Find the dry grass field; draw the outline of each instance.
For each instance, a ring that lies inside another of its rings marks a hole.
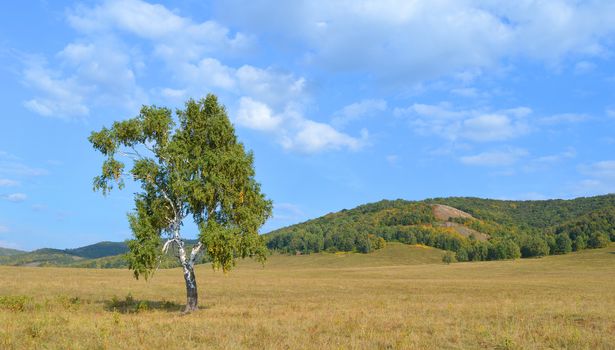
[[[181,273],[177,270],[161,270],[148,282],[134,280],[130,271],[57,268],[0,267],[0,349],[243,349],[478,349],[615,349],[615,247],[546,258],[444,265],[440,261],[442,252],[434,249],[391,244],[385,250],[369,255],[347,254],[321,254],[309,256],[272,256],[265,268],[250,262],[242,263],[226,276],[203,264],[197,272],[202,310],[184,317],[179,313],[185,292]]]

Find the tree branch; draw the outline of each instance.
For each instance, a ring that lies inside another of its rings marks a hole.
[[[200,242],[198,242],[198,244],[192,248],[189,263],[192,266],[194,266],[195,261],[203,246],[204,245]]]

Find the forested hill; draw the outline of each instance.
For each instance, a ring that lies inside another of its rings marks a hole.
[[[435,198],[423,201],[430,204],[436,203],[448,205],[469,213],[478,219],[497,222],[502,224],[518,226],[529,230],[553,227],[595,211],[615,208],[615,194],[601,196],[589,197],[582,197],[570,200],[555,199],[551,200],[532,200],[524,201],[498,200],[464,197]]]
[[[382,247],[388,240],[411,244],[419,243],[455,252],[457,260],[489,260],[562,254],[575,250],[602,247],[615,238],[615,194],[566,200],[517,201],[484,199],[464,197],[437,198],[420,201],[388,200],[362,205],[353,209],[328,214],[322,217],[274,231],[266,235],[270,249],[288,253],[310,253],[322,251],[347,251],[368,252]]]

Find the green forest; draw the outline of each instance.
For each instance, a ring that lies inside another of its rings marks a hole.
[[[400,242],[408,244],[421,244],[453,252],[456,261],[473,261],[524,258],[566,253],[584,249],[605,247],[611,241],[615,241],[615,194],[569,200],[516,201],[495,200],[465,197],[436,198],[420,201],[388,200],[362,205],[350,210],[345,210],[274,231],[266,235],[269,249],[288,254],[306,254],[324,251],[331,252],[341,251],[366,253],[383,247],[388,242]],[[434,208],[438,205],[450,206],[471,215],[450,217],[445,220],[434,215]],[[484,240],[476,234],[466,232],[480,233]]]

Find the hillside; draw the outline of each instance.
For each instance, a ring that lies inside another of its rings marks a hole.
[[[575,250],[604,247],[615,238],[615,194],[567,200],[510,201],[463,197],[435,198],[422,201],[388,200],[362,205],[350,210],[345,210],[274,231],[266,235],[269,248],[276,251],[293,254],[300,253],[305,254],[323,251],[353,251],[367,253],[385,246],[384,242],[418,243],[455,252],[457,260],[464,261],[493,260],[567,253]]]
[[[6,248],[0,247],[0,256],[9,256],[24,253],[24,251],[8,248]]]
[[[66,253],[84,258],[93,259],[117,255],[124,254],[128,251],[128,245],[124,242],[113,242],[105,241],[94,244],[82,247],[71,249],[65,249]]]

